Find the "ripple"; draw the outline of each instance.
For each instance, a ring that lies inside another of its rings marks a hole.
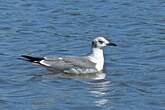
[[[64,0],[62,1],[50,0],[41,2],[36,0],[24,0],[20,1],[16,0],[11,1],[7,0],[0,3],[0,25],[1,23],[0,30],[0,60],[1,58],[0,67],[0,109],[19,110],[26,109],[30,110],[39,109],[62,109],[95,109],[102,110],[113,109],[117,110],[124,109],[137,109],[140,107],[141,110],[152,109],[164,109],[164,91],[165,87],[164,80],[165,75],[164,50],[165,39],[164,34],[164,9],[163,5],[164,1],[159,0],[143,1],[145,0],[137,1],[130,0],[128,1],[101,0],[93,1],[86,0],[82,1],[77,0],[69,1]],[[89,75],[69,75],[58,73],[50,73],[43,68],[28,64],[17,59],[21,54],[32,54],[40,56],[45,55],[47,56],[52,55],[62,56],[60,55],[83,55],[90,51],[91,40],[98,35],[108,36],[119,45],[114,48],[109,48],[105,49],[105,73]]]

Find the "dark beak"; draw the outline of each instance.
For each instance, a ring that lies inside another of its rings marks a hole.
[[[113,43],[110,43],[106,45],[110,46],[117,46],[117,44]]]

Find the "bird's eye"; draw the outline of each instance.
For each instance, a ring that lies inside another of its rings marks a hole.
[[[101,44],[105,43],[104,42],[100,40],[98,42]]]

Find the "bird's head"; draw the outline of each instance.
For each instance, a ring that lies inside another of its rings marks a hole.
[[[107,46],[118,46],[114,43],[112,43],[112,41],[103,37],[99,37],[95,38],[92,42],[92,48],[98,48],[102,49]]]

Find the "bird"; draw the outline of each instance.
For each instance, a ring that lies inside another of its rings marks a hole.
[[[48,70],[53,71],[57,71],[65,73],[82,74],[93,73],[97,73],[102,71],[104,66],[104,55],[103,50],[104,52],[104,47],[111,46],[118,46],[110,40],[104,37],[97,37],[92,41],[91,52],[92,53],[82,56],[73,56],[53,57],[37,57],[29,55],[21,55],[21,59],[25,60],[26,61],[46,67]]]

